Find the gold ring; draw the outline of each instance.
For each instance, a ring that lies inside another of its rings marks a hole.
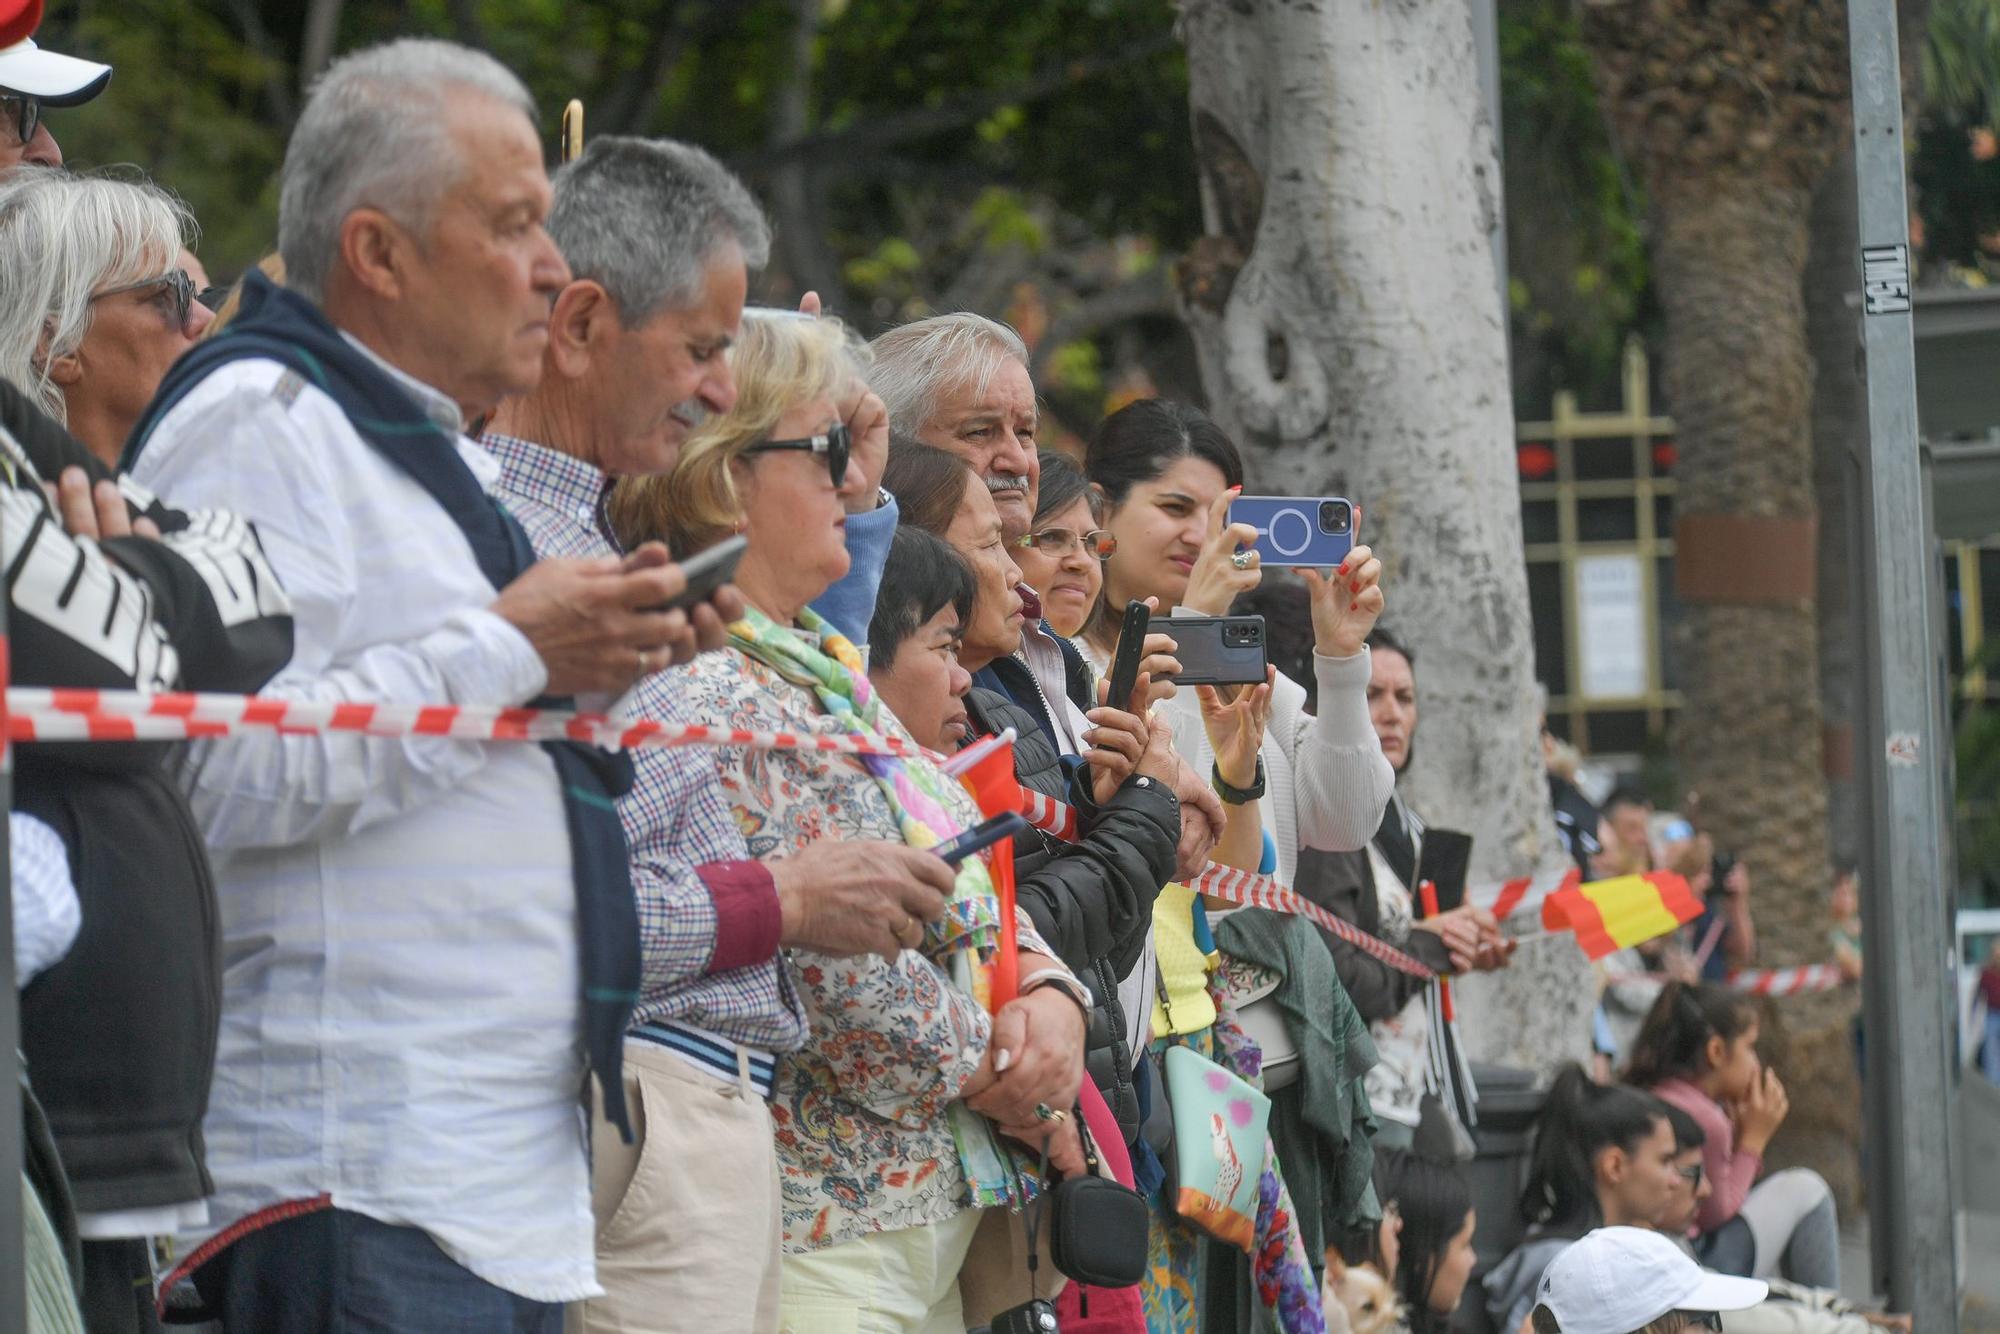
[[[1053,1123],[1060,1123],[1066,1120],[1066,1115],[1063,1111],[1051,1108],[1045,1103],[1037,1103],[1034,1109],[1036,1116],[1041,1120]]]

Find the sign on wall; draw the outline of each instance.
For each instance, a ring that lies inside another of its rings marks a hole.
[[[1646,694],[1648,683],[1648,645],[1641,557],[1636,553],[1578,555],[1574,563],[1575,598],[1580,695],[1593,699],[1638,697]]]

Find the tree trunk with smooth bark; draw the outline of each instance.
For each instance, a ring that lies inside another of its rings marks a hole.
[[[1189,0],[1181,6],[1207,233],[1181,263],[1178,282],[1213,414],[1243,449],[1253,491],[1349,495],[1365,512],[1360,534],[1385,561],[1390,625],[1417,655],[1421,722],[1404,793],[1432,824],[1474,834],[1474,880],[1522,874],[1559,855],[1540,756],[1506,346],[1490,237],[1499,217],[1499,171],[1479,84],[1465,0],[1398,0],[1360,5],[1333,0]],[[1542,945],[1522,952],[1510,972],[1459,982],[1461,1020],[1471,1054],[1542,1070],[1588,1053],[1593,981],[1578,951]]]

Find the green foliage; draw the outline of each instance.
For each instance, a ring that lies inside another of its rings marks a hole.
[[[1647,316],[1649,272],[1642,230],[1643,203],[1621,169],[1598,106],[1589,54],[1580,41],[1574,7],[1566,0],[1501,0],[1499,26],[1504,127],[1503,154],[1506,186],[1516,402],[1524,416],[1540,411],[1557,388],[1575,390],[1587,403],[1616,395],[1624,340]]]

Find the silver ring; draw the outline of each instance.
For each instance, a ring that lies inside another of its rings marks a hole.
[[[641,675],[651,674],[651,653],[646,650],[639,650],[639,670]]]
[[[1257,554],[1252,548],[1234,552],[1230,558],[1233,567],[1240,571],[1250,569],[1255,561]]]

